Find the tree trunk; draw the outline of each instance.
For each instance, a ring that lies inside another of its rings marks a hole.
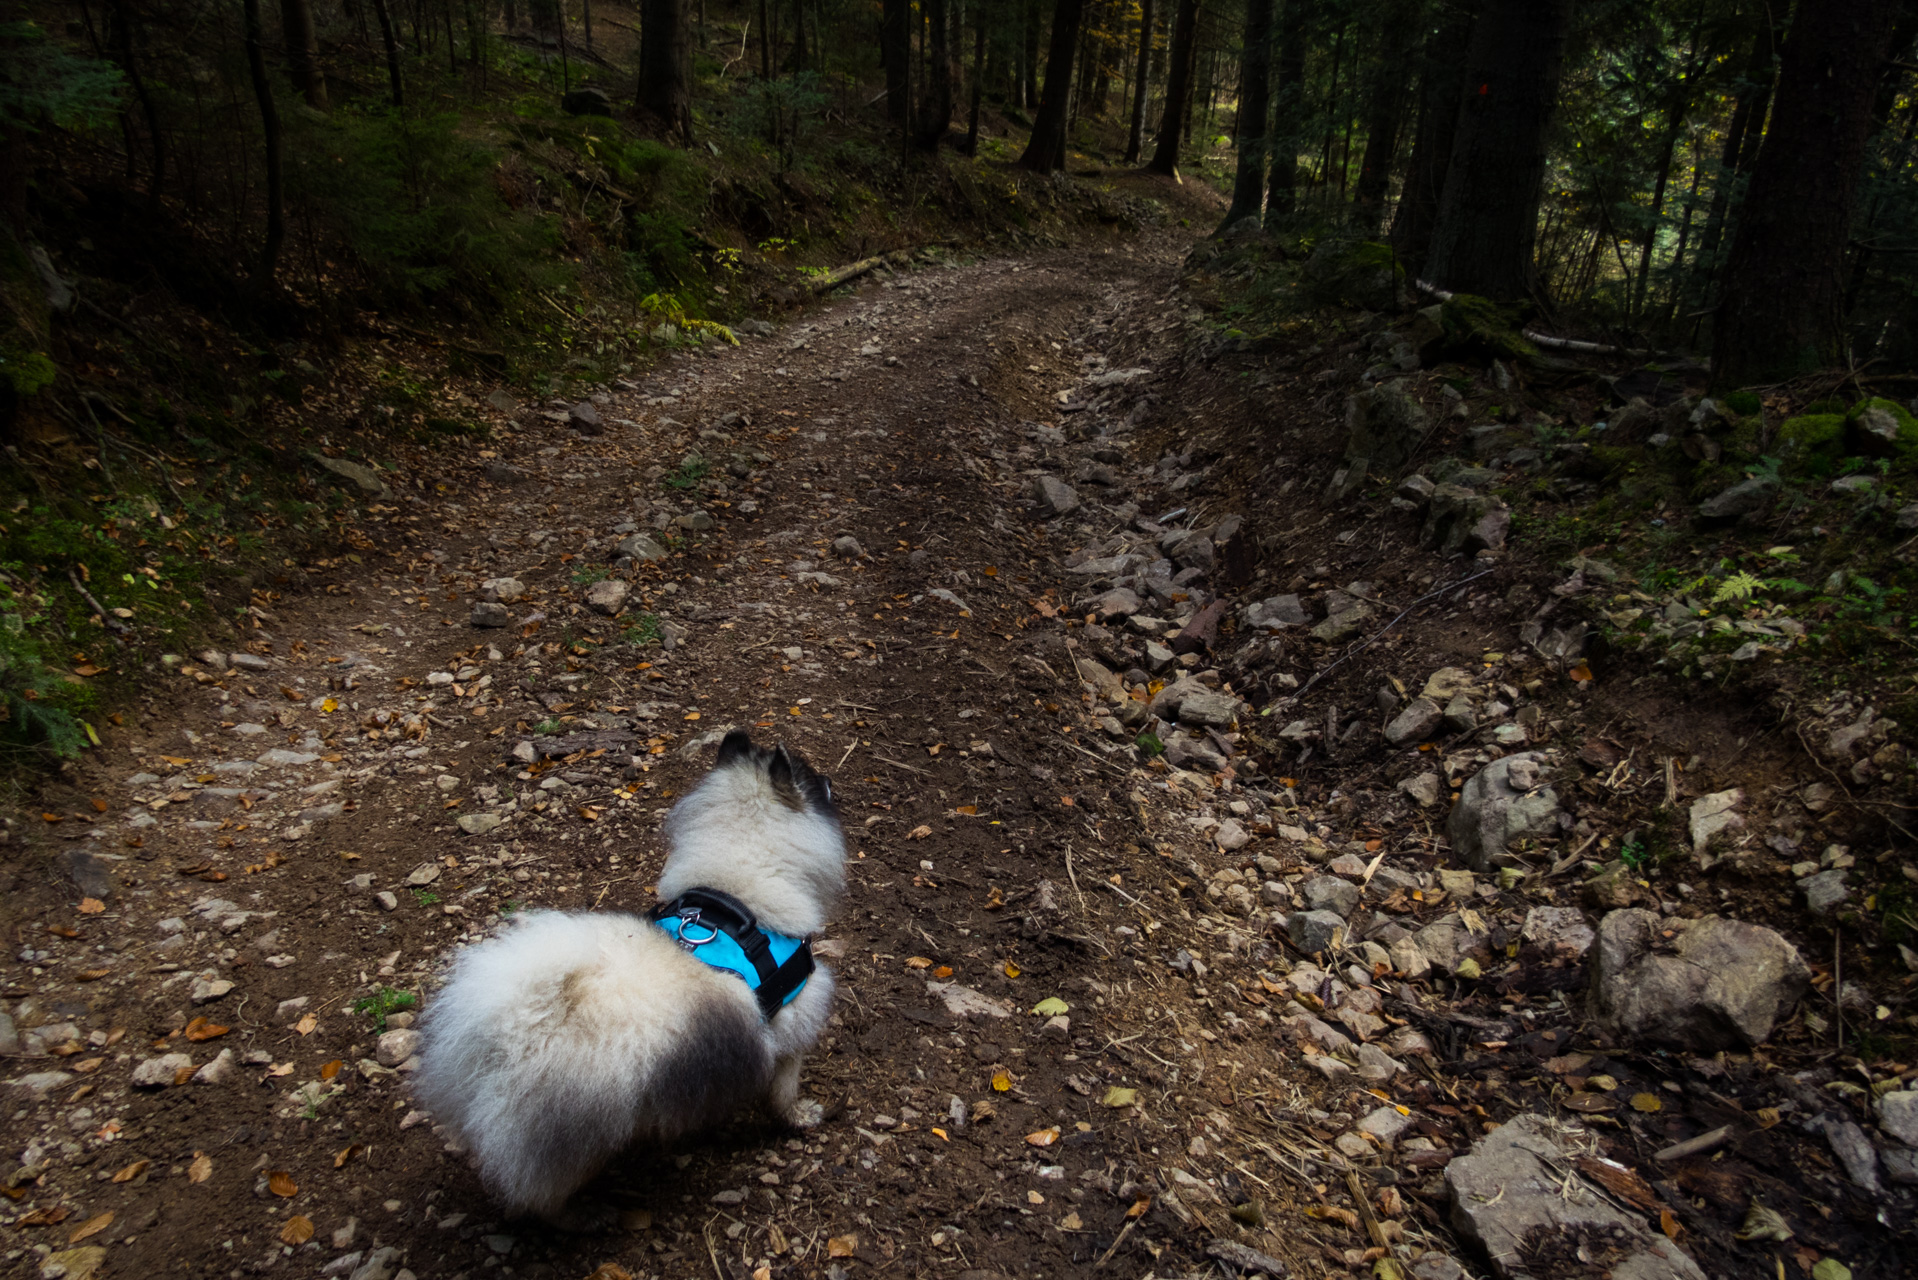
[[[912,0],[882,0],[881,52],[886,84],[886,107],[888,121],[902,127],[906,124],[909,101],[911,66],[911,34]]]
[[[1530,293],[1538,206],[1546,162],[1546,134],[1557,95],[1571,0],[1489,0],[1476,25],[1467,61],[1467,89],[1426,267],[1426,278],[1439,287],[1501,299],[1518,299]]]
[[[787,60],[786,69],[789,75],[807,69],[808,53],[804,0],[793,0],[794,34],[794,43]]]
[[[582,0],[582,29],[585,45],[588,52],[592,52],[594,48],[594,42],[592,26],[591,0]]]
[[[401,65],[400,49],[389,10],[387,0],[372,0],[385,51],[390,84],[391,104],[396,110],[404,106],[404,92]]]
[[[328,99],[324,76],[318,62],[318,45],[310,0],[280,0],[284,48],[290,76],[309,106],[322,111],[328,110]]]
[[[981,5],[981,11],[975,15],[975,37],[972,80],[970,87],[970,99],[969,120],[965,151],[968,156],[976,156],[979,133],[987,47],[987,29],[986,16]]]
[[[248,288],[256,297],[272,287],[284,237],[283,182],[280,122],[265,62],[259,0],[242,0],[245,41],[250,77],[262,123],[266,171],[267,225],[261,259]]]
[[[1021,166],[1043,174],[1064,169],[1067,151],[1066,117],[1072,82],[1072,64],[1083,14],[1084,0],[1055,0],[1052,26],[1042,98],[1028,146],[1020,161]]]
[[[1039,67],[1041,40],[1042,13],[1040,0],[1026,0],[1025,9],[1024,50],[1024,104],[1027,109],[1037,109],[1041,103],[1039,83]]]
[[[1163,113],[1153,156],[1145,167],[1149,171],[1177,178],[1181,136],[1184,130],[1194,84],[1196,34],[1199,0],[1179,0],[1172,36]]]
[[[1273,0],[1246,0],[1243,34],[1242,81],[1237,114],[1237,166],[1231,204],[1221,224],[1221,230],[1245,218],[1262,219],[1265,193],[1269,104],[1269,74]]]
[[[166,156],[165,141],[160,126],[155,102],[138,68],[133,49],[133,15],[130,0],[111,0],[109,23],[109,43],[120,66],[141,105],[151,140],[151,168],[147,194],[149,203],[158,204],[165,177]]]
[[[1846,4],[1799,7],[1782,51],[1773,120],[1756,161],[1727,264],[1724,294],[1714,330],[1712,383],[1719,389],[1788,379],[1819,367],[1843,362],[1842,271],[1853,200],[1863,165],[1874,94],[1889,40],[1898,0],[1857,0]]]
[[[1768,19],[1756,31],[1747,64],[1741,76],[1733,114],[1726,131],[1724,147],[1695,263],[1696,292],[1699,300],[1709,297],[1722,265],[1720,253],[1732,195],[1738,179],[1757,154],[1756,142],[1762,135],[1775,74],[1776,30]]]
[[[1312,0],[1284,0],[1278,24],[1272,139],[1272,153],[1266,215],[1268,226],[1273,220],[1287,218],[1296,212],[1297,153],[1307,123],[1304,90],[1304,57]]]
[[[1456,133],[1465,83],[1466,62],[1479,0],[1469,2],[1447,7],[1439,27],[1428,33],[1423,62],[1419,119],[1400,200],[1392,225],[1391,242],[1401,258],[1422,265],[1428,249]]]
[[[921,112],[914,131],[914,142],[921,150],[936,151],[949,128],[953,104],[953,82],[949,30],[948,0],[925,0],[924,7],[927,18],[927,81],[920,103]]]
[[[1141,0],[1142,4],[1133,94],[1128,131],[1128,143],[1123,159],[1126,164],[1136,164],[1142,156],[1149,67],[1153,42],[1154,0]]]
[[[691,51],[687,0],[641,0],[641,51],[639,106],[671,134],[685,142],[692,141],[691,102]]]
[[[1368,238],[1379,232],[1393,162],[1412,85],[1408,64],[1422,6],[1419,0],[1388,0],[1379,15],[1381,23],[1372,82],[1368,89],[1365,145],[1355,192],[1356,212],[1363,232]]]

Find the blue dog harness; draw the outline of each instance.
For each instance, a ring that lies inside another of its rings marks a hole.
[[[809,942],[760,927],[752,911],[734,896],[713,889],[693,888],[654,909],[651,918],[677,942],[680,947],[709,966],[738,976],[753,990],[763,1016],[769,1019],[797,996],[816,967]]]

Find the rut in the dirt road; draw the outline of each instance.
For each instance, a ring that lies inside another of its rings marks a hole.
[[[1084,254],[899,277],[734,355],[686,362],[599,408],[609,434],[577,436],[564,409],[523,414],[467,472],[419,476],[367,514],[365,563],[316,563],[258,584],[244,648],[193,656],[156,690],[125,763],[65,800],[96,822],[46,855],[80,882],[83,901],[50,878],[18,896],[9,913],[27,959],[6,995],[30,1051],[53,1053],[15,1083],[14,1265],[106,1274],[574,1275],[609,1261],[635,1274],[822,1274],[864,1264],[902,1273],[966,1266],[1022,1275],[1081,1271],[1120,1240],[1129,1267],[1193,1249],[1195,1223],[1223,1230],[1254,1156],[1221,1112],[1186,1134],[1184,1117],[1268,1082],[1266,1059],[1150,1003],[1165,978],[1139,969],[1141,926],[1098,922],[1133,903],[1141,802],[1106,749],[1082,745],[1078,682],[1034,654],[1026,631],[1070,599],[1026,494],[1064,399],[1104,369],[1086,324],[1164,266]],[[856,855],[845,917],[818,949],[839,959],[844,996],[804,1086],[830,1109],[822,1128],[794,1135],[748,1117],[669,1156],[637,1151],[592,1188],[623,1210],[619,1232],[582,1239],[499,1218],[460,1153],[407,1098],[418,997],[430,1004],[441,958],[526,907],[650,907],[659,818],[733,724],[792,742],[833,775]],[[1177,1042],[1182,1067],[1146,1048]]]

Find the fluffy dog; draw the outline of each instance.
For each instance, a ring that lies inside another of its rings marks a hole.
[[[693,944],[714,931],[698,919],[658,921],[625,914],[530,912],[502,935],[464,951],[423,1020],[424,1046],[412,1089],[425,1107],[475,1154],[484,1186],[506,1209],[555,1217],[571,1195],[629,1144],[669,1142],[760,1100],[796,1127],[818,1123],[819,1105],[799,1097],[800,1064],[828,1019],[835,984],[801,944],[805,984],[772,1009],[745,977],[701,960]],[[666,824],[669,853],[657,887],[663,902],[707,902],[709,917],[725,914],[714,898],[744,905],[779,950],[822,929],[844,886],[845,848],[829,782],[782,745],[767,750],[737,730],[722,741],[714,769],[672,809]]]

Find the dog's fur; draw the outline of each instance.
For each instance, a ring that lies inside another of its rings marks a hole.
[[[817,1123],[819,1107],[798,1095],[800,1063],[830,1016],[833,975],[821,964],[792,1001],[766,1021],[746,983],[685,953],[658,925],[629,914],[536,912],[462,955],[423,1019],[424,1047],[412,1089],[428,1111],[474,1152],[484,1185],[508,1210],[556,1216],[569,1197],[628,1144],[667,1142],[762,1099],[795,1126]],[[769,930],[797,937],[819,932],[843,889],[845,848],[828,781],[784,747],[757,748],[742,730],[723,740],[714,769],[671,813],[666,824],[669,852],[657,889],[665,901],[694,886],[721,890],[743,901]]]

